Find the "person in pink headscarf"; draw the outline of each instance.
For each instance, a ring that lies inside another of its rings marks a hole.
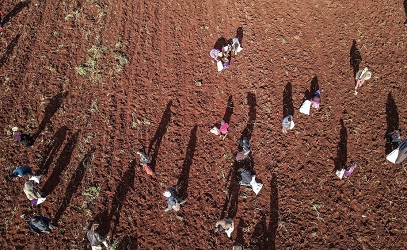
[[[227,123],[223,120],[220,122],[220,126],[219,128],[217,127],[216,126],[211,129],[210,132],[216,135],[221,135],[225,136],[222,138],[224,139],[228,133],[229,124]]]
[[[221,134],[226,136],[228,132],[229,124],[224,121],[223,119],[221,122],[220,130],[219,128],[219,130]]]

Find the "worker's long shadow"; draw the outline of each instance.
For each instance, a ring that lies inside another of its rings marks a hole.
[[[131,235],[133,236],[127,235],[120,241],[120,242],[117,249],[120,250],[137,250],[138,246],[138,240],[137,235]]]
[[[340,141],[338,142],[337,149],[337,156],[334,160],[335,168],[334,170],[340,170],[344,168],[347,163],[347,139],[348,137],[347,132],[347,128],[345,127],[343,119],[340,119],[340,123],[341,127],[340,132]]]
[[[39,164],[40,168],[39,173],[42,175],[46,175],[53,160],[63,143],[65,139],[68,129],[68,127],[64,126],[60,128],[59,128],[52,139],[50,144],[47,146],[47,150],[43,156],[43,161]]]
[[[284,89],[283,96],[283,118],[289,115],[294,115],[294,109],[292,95],[292,85],[291,83],[287,83]]]
[[[50,123],[51,119],[58,110],[62,104],[63,100],[67,97],[68,93],[69,92],[61,92],[53,97],[50,101],[46,108],[45,107],[44,117],[37,130],[35,134],[32,136],[35,141],[36,139],[45,128],[48,123]]]
[[[171,111],[172,101],[169,101],[163,114],[154,136],[151,140],[149,145],[147,154],[149,155],[151,160],[150,166],[154,172],[155,170],[156,172],[156,162],[159,151],[160,146],[162,142],[163,137],[165,134],[167,130],[167,128],[171,120]],[[152,150],[154,152],[151,157]]]
[[[189,143],[187,149],[181,173],[178,179],[177,188],[177,192],[178,196],[182,199],[186,199],[187,197],[187,191],[189,179],[190,168],[192,164],[196,146],[197,138],[196,134],[198,126],[196,124],[192,130],[191,130]]]
[[[61,152],[59,157],[56,162],[55,166],[52,173],[48,178],[43,187],[42,190],[45,194],[46,195],[48,195],[57,187],[61,180],[61,177],[69,164],[71,160],[72,154],[78,140],[79,134],[80,131],[78,131],[74,134],[73,134],[66,144]]]
[[[399,129],[399,115],[397,106],[393,97],[391,93],[388,93],[388,96],[386,104],[386,116],[387,128],[385,137],[388,137],[389,133],[393,132],[395,130]],[[386,155],[390,153],[391,151],[397,147],[397,145],[393,145],[392,143],[386,143],[385,152]]]
[[[357,44],[355,39],[354,41],[353,39],[352,44],[350,51],[350,67],[354,68],[353,69],[353,78],[355,78],[357,73],[359,70],[359,66],[362,60],[362,57],[360,51],[357,47]]]
[[[233,113],[234,105],[232,95],[230,95],[228,99],[227,105],[224,116],[223,115],[223,119],[226,123],[230,123],[230,120]]]
[[[228,192],[226,196],[225,200],[220,217],[221,219],[225,218],[229,218],[233,219],[236,215],[238,208],[238,200],[240,185],[238,182],[237,174],[237,170],[239,166],[236,160],[226,179],[229,180]]]
[[[70,181],[67,186],[64,197],[59,208],[56,213],[55,217],[54,218],[54,222],[57,224],[62,215],[66,209],[69,205],[74,194],[77,192],[80,185],[84,176],[86,169],[92,165],[94,151],[96,151],[93,149],[87,153],[83,158],[79,164],[79,165],[73,174]]]
[[[254,93],[249,92],[247,95],[247,104],[249,105],[248,120],[245,128],[242,132],[241,134],[241,138],[244,137],[248,138],[250,141],[252,134],[256,118],[256,108],[257,106],[256,97]]]
[[[4,55],[0,58],[0,68],[7,62],[15,47],[17,46],[19,38],[20,38],[20,34],[18,34],[10,43],[6,48],[6,51]]]
[[[250,244],[253,249],[276,250],[275,238],[278,226],[279,218],[278,192],[278,182],[276,174],[272,173],[272,179],[270,183],[271,190],[270,197],[270,206],[269,219],[269,223],[267,226],[267,214],[264,214],[260,220],[256,225],[253,233],[250,240]]]
[[[130,190],[134,190],[134,185],[135,171],[136,161],[132,160],[129,165],[128,169],[126,171],[123,175],[119,184],[116,189],[113,199],[111,208],[109,214],[107,218],[110,223],[107,229],[108,233],[110,230],[110,225],[113,221],[113,226],[111,231],[111,235],[114,236],[119,223],[121,211],[126,200],[126,197]]]

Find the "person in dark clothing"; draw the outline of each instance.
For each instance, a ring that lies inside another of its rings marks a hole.
[[[250,182],[251,182],[254,175],[248,170],[243,168],[239,168],[237,172],[239,174],[240,178],[239,184],[243,186],[250,186]]]
[[[183,200],[176,195],[176,189],[172,187],[170,188],[169,188],[162,194],[166,197],[168,206],[167,207],[165,210],[166,212],[171,210],[178,211],[180,210],[180,205],[184,203],[185,203],[186,200]]]
[[[34,138],[27,134],[22,133],[22,131],[17,127],[13,127],[12,129],[13,133],[13,137],[14,137],[16,141],[20,142],[26,146],[27,147],[29,147],[33,145],[34,143]]]
[[[387,142],[390,143],[394,144],[398,144],[400,141],[401,136],[400,135],[400,131],[398,130],[394,130],[396,131],[390,132],[387,136]]]
[[[149,165],[151,162],[147,154],[146,153],[144,147],[136,152],[139,156],[140,154],[140,164],[146,172],[148,174],[153,176],[155,175],[153,170],[152,169]]]
[[[252,174],[252,172],[246,169],[242,168],[239,168],[237,172],[239,175],[240,179],[239,184],[243,186],[251,186],[253,190],[256,194],[256,196],[261,189],[262,189],[263,185],[263,184],[256,181],[256,175]]]
[[[91,244],[92,248],[92,250],[95,250],[102,249],[101,244],[103,244],[108,250],[107,238],[103,237],[101,237],[99,233],[95,231],[99,225],[100,224],[92,224],[91,228],[87,230],[87,237]]]
[[[248,138],[246,137],[242,137],[244,138],[239,139],[237,142],[241,148],[242,148],[244,152],[246,152],[250,151],[250,143]]]
[[[53,230],[57,228],[51,224],[51,220],[48,218],[44,217],[40,215],[36,215],[38,216],[34,216],[28,221],[29,227],[32,231],[39,234],[42,233],[50,233],[52,229]]]
[[[144,149],[144,148],[141,149],[137,151],[137,154],[140,155],[140,165],[142,165],[143,166],[148,164],[152,162],[150,160],[149,158]]]
[[[247,137],[242,137],[244,138],[240,138],[237,142],[242,149],[242,151],[239,151],[236,156],[236,160],[239,161],[246,159],[249,155],[251,151],[251,148],[249,140]]]

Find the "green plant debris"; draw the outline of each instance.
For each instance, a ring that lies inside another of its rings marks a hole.
[[[322,217],[320,215],[319,208],[323,207],[323,205],[315,203],[313,203],[312,206],[312,208],[316,211],[317,215],[317,219],[320,221],[324,221]]]
[[[88,188],[83,192],[84,197],[85,195],[88,201],[91,201],[95,199],[99,196],[100,191],[100,187],[96,186],[92,186]]]

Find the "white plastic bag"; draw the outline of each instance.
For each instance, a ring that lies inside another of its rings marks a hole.
[[[345,169],[340,169],[342,170],[338,170],[337,169],[336,174],[341,180],[343,178],[345,171]]]
[[[31,180],[33,180],[35,183],[39,184],[41,176],[32,176],[28,179]]]
[[[256,195],[259,193],[263,186],[263,184],[256,182],[255,177],[257,176],[253,175],[250,184],[252,187],[252,188]]]
[[[42,203],[47,199],[45,198],[38,198],[37,201],[36,205],[38,205]]]
[[[307,115],[311,114],[310,113],[311,104],[312,104],[310,100],[305,100],[300,109],[300,113],[302,113]]]
[[[227,231],[226,229],[225,232],[229,238],[230,238],[233,231],[234,231],[234,227],[230,227]]]
[[[218,72],[222,71],[223,69],[223,64],[221,60],[217,61],[217,66]]]
[[[395,163],[395,162],[399,154],[399,148],[398,148],[394,150],[386,156],[386,159],[392,163],[396,164]]]
[[[217,127],[213,127],[210,131],[212,133],[216,135],[220,135],[220,131]]]

